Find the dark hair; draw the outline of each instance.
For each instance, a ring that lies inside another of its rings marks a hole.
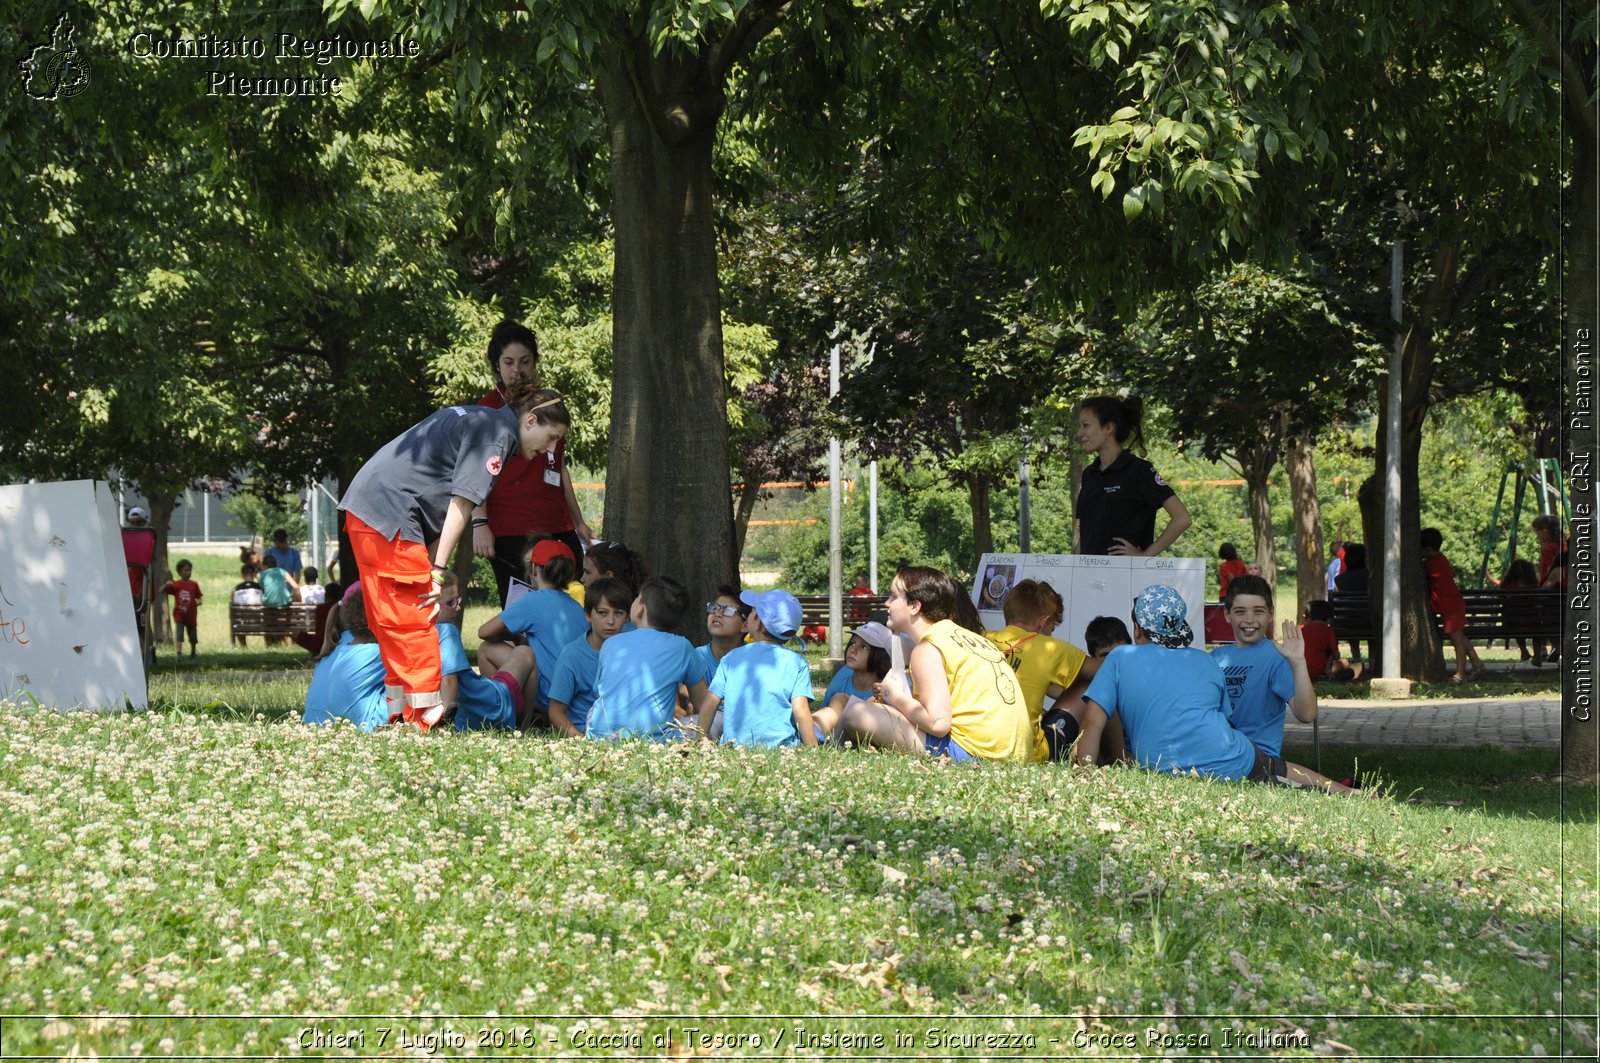
[[[1537,586],[1538,581],[1536,568],[1531,561],[1519,558],[1509,563],[1501,579],[1501,586],[1510,588],[1523,587],[1531,588]]]
[[[896,573],[904,588],[906,601],[920,604],[920,616],[934,622],[955,617],[957,609],[956,599],[960,596],[959,589],[951,578],[940,570],[924,566],[908,566]]]
[[[529,413],[533,413],[537,422],[544,425],[561,425],[571,428],[571,417],[560,394],[552,389],[540,388],[528,381],[521,381],[506,390],[506,406],[515,411],[519,419]]]
[[[1238,596],[1251,595],[1262,597],[1270,609],[1274,607],[1274,597],[1271,585],[1261,576],[1247,574],[1234,577],[1230,582],[1225,601],[1225,609],[1231,609]]]
[[[607,573],[626,582],[635,595],[649,574],[643,557],[620,542],[594,542],[585,553],[593,561],[595,572],[603,574]]]
[[[303,582],[308,583],[315,583],[319,575],[318,569],[314,566],[305,566],[302,572]]]
[[[281,539],[287,540],[288,536],[287,530],[283,528],[278,528],[273,533],[274,540]]]
[[[866,644],[868,652],[865,671],[876,675],[879,683],[886,677],[892,666],[890,651],[881,647]],[[857,673],[858,680],[861,673]],[[857,686],[861,687],[858,681]]]
[[[535,334],[523,324],[509,320],[502,320],[493,330],[487,347],[487,359],[493,373],[496,385],[501,384],[498,362],[506,347],[516,344],[526,346],[532,353],[536,369],[540,358],[540,354]]]
[[[186,559],[181,559],[176,563],[175,570],[181,570],[186,567],[192,569],[193,566],[191,560],[184,558]]]
[[[689,597],[683,585],[670,577],[660,576],[646,579],[639,589],[638,594],[644,601],[650,626],[655,629],[669,631],[678,626],[688,609]]]
[[[984,635],[986,630],[973,600],[964,587],[957,585],[954,600],[955,608],[953,618],[958,625],[980,635]]]
[[[274,568],[278,567],[276,557],[269,553],[261,559],[260,565],[261,569]]]
[[[1344,570],[1362,569],[1366,567],[1367,555],[1364,544],[1346,542],[1343,563]]]
[[[1531,525],[1536,532],[1542,530],[1548,532],[1552,540],[1560,540],[1560,525],[1558,519],[1552,514],[1541,514],[1534,517]]]
[[[1102,649],[1132,643],[1133,639],[1122,619],[1110,616],[1098,616],[1089,622],[1085,630],[1085,645],[1090,656],[1097,656]]]
[[[605,577],[594,581],[585,589],[584,608],[586,613],[592,612],[603,603],[625,611],[631,608],[633,597],[632,589],[623,581],[612,577]]]
[[[1238,560],[1238,555],[1236,546],[1230,542],[1224,542],[1219,545],[1218,555],[1221,560],[1228,561],[1234,561]]]
[[[1438,550],[1442,548],[1443,538],[1442,533],[1436,528],[1426,528],[1421,531],[1420,538],[1420,544],[1423,549],[1431,549]]]
[[[358,587],[349,593],[338,606],[339,619],[345,630],[357,637],[367,637],[371,635],[370,626],[365,612],[363,590]]]
[[[248,576],[253,576],[259,572],[258,566],[253,562],[247,562],[241,565],[241,575]]]
[[[453,570],[446,569],[439,576],[438,589],[442,598],[445,590],[451,588],[459,588],[459,580],[456,574]]]
[[[1109,395],[1101,395],[1086,399],[1079,404],[1078,411],[1090,411],[1102,425],[1112,423],[1116,424],[1115,437],[1119,445],[1128,445],[1130,439],[1143,446],[1142,426],[1144,407],[1143,400],[1135,396],[1120,397]]]
[[[740,618],[747,619],[752,611],[752,607],[743,602],[738,588],[727,584],[717,586],[714,598],[728,597],[737,605]]]
[[[1335,615],[1332,603],[1321,599],[1308,602],[1306,608],[1306,614],[1309,621],[1328,623],[1332,621]]]
[[[534,566],[532,560],[532,552],[539,543],[546,540],[557,541],[554,536],[546,534],[535,534],[528,538],[527,545],[523,552],[524,568],[531,583],[536,572],[545,582],[556,588],[564,588],[576,579],[577,563],[571,556],[555,556],[541,566]]]

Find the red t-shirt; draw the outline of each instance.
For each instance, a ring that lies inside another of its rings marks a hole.
[[[181,623],[191,623],[197,621],[197,609],[203,594],[197,582],[190,580],[171,580],[164,589],[174,597],[173,616],[175,621]]]
[[[1564,543],[1554,540],[1542,544],[1538,574],[1538,585],[1542,587],[1549,574],[1555,560],[1565,547]]]
[[[558,533],[574,530],[563,484],[565,443],[562,438],[553,452],[526,459],[518,453],[506,459],[487,499],[487,516],[491,533],[497,537],[524,535],[535,532]],[[504,397],[496,390],[483,396],[478,404],[494,408],[504,408]],[[552,484],[547,479],[547,473],[554,473],[557,481]]]
[[[1334,629],[1327,623],[1320,621],[1309,621],[1300,625],[1305,647],[1306,660],[1309,674],[1314,678],[1326,675],[1329,661],[1338,655],[1338,642]]]
[[[1225,600],[1228,586],[1231,579],[1246,574],[1248,570],[1247,564],[1240,559],[1222,561],[1219,565],[1219,600]]]
[[[1433,613],[1442,617],[1465,613],[1465,602],[1453,575],[1453,570],[1447,558],[1440,553],[1425,559],[1423,565],[1429,588],[1430,608]]]

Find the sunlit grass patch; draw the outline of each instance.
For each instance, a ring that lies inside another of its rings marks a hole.
[[[680,1048],[687,1015],[705,1029],[795,1038],[794,1019],[716,1020],[717,1015],[836,1016],[832,1026],[862,1033],[849,1015],[901,1016],[877,1031],[914,1037],[901,1054],[945,1054],[926,1029],[1005,1034],[1001,1020],[938,1021],[929,1016],[1014,1015],[1009,1033],[1063,1055],[1081,1028],[1140,1036],[1157,1027],[1218,1043],[1231,1022],[1188,1015],[1290,1015],[1266,1027],[1306,1038],[1277,1044],[1291,1055],[1332,1040],[1368,1053],[1553,1051],[1570,1030],[1558,1015],[1594,1009],[1591,985],[1563,999],[1561,949],[1594,951],[1593,882],[1562,890],[1558,788],[1470,806],[1406,804],[1420,776],[1395,777],[1396,799],[1355,799],[1110,770],[964,768],[853,750],[749,752],[484,735],[369,734],[256,717],[291,698],[271,684],[236,717],[199,705],[124,716],[0,710],[0,963],[0,1012],[76,1016],[97,1011],[181,1018],[6,1022],[5,1052],[156,1052],[165,1037],[179,1054],[298,1052],[305,1020],[183,1020],[190,1013],[601,1015],[589,1028],[648,1038],[667,1031]],[[574,1019],[504,1019],[522,1051],[597,1054],[573,1043]],[[1472,1015],[1550,1013],[1550,1019],[1488,1024]],[[323,1024],[376,1038],[376,1020]],[[410,1033],[445,1030],[439,1019],[410,1022]],[[961,1042],[966,1055],[1015,1054]]]

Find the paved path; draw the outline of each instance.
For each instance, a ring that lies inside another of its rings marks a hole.
[[[1381,747],[1495,746],[1506,748],[1559,748],[1561,715],[1559,698],[1530,697],[1507,699],[1488,698],[1390,701],[1324,699],[1319,706],[1320,739],[1324,745],[1357,745]],[[1312,740],[1312,726],[1298,723],[1290,714],[1285,729],[1284,742],[1309,745]]]

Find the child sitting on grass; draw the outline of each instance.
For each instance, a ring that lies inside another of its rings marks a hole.
[[[547,537],[536,542],[531,551],[528,574],[535,589],[508,605],[500,614],[481,625],[479,656],[484,669],[502,670],[519,641],[532,648],[536,661],[536,683],[529,688],[532,696],[523,719],[543,726],[547,720],[550,681],[561,652],[573,641],[582,639],[588,630],[584,610],[565,590],[577,570],[571,550],[561,541]]]
[[[595,697],[600,652],[608,640],[620,633],[628,617],[632,596],[626,583],[619,579],[604,577],[593,580],[585,589],[585,615],[590,628],[587,635],[568,644],[562,651],[556,663],[549,691],[549,712],[551,725],[560,734],[579,738],[584,734]]]
[[[316,666],[306,697],[303,722],[311,724],[329,724],[338,719],[347,719],[366,732],[389,723],[389,710],[384,685],[385,670],[377,642],[369,627],[360,588],[358,583],[336,608],[343,630],[340,640]]]
[[[1303,611],[1305,619],[1300,626],[1305,649],[1308,670],[1313,680],[1327,679],[1339,682],[1349,682],[1360,678],[1363,673],[1363,662],[1350,661],[1339,656],[1337,635],[1332,625],[1335,610],[1329,601],[1315,600],[1307,604]]]
[[[604,739],[633,737],[666,742],[673,719],[678,683],[687,686],[693,703],[700,704],[706,696],[707,682],[703,662],[687,639],[670,632],[682,619],[690,601],[684,586],[669,577],[654,577],[644,581],[631,607],[630,618],[636,629],[623,631],[603,643],[594,687],[596,692],[585,733],[591,738]]]
[[[1061,596],[1045,581],[1026,579],[1016,584],[1002,601],[1006,627],[986,635],[1003,654],[1016,673],[1023,692],[1034,731],[1034,762],[1064,758],[1079,733],[1083,704],[1081,696],[1098,667],[1099,661],[1089,659],[1082,649],[1048,635],[1060,624],[1065,610]],[[1047,697],[1053,701],[1048,712],[1044,709]]]
[[[1421,531],[1420,542],[1424,559],[1423,566],[1428,586],[1430,610],[1441,619],[1443,631],[1455,649],[1457,666],[1449,682],[1459,684],[1469,677],[1482,676],[1485,666],[1465,635],[1466,613],[1465,602],[1455,579],[1451,564],[1442,552],[1442,534],[1436,527]]]
[[[439,612],[436,619],[441,655],[441,699],[446,708],[442,723],[446,723],[453,717],[457,730],[498,729],[513,730],[525,725],[528,689],[536,668],[534,652],[526,646],[513,649],[487,678],[469,665],[460,630],[463,608],[463,599],[455,572],[442,573],[439,596]]]
[[[779,589],[761,593],[745,591],[739,597],[752,610],[744,628],[752,641],[731,650],[721,661],[703,699],[699,703],[700,732],[707,733],[718,708],[724,708],[722,743],[761,747],[814,746],[819,743],[809,707],[813,696],[809,665],[804,656],[783,644],[797,638],[803,614],[798,600],[787,591]]]
[[[1234,646],[1220,645],[1211,654],[1223,671],[1225,683],[1224,715],[1256,746],[1275,758],[1280,755],[1287,706],[1301,723],[1310,723],[1318,717],[1318,703],[1306,661],[1306,648],[1299,627],[1287,619],[1283,624],[1281,649],[1272,639],[1275,622],[1273,590],[1264,578],[1248,575],[1233,578],[1225,604],[1226,616],[1234,632]]]
[[[740,600],[738,590],[730,585],[719,586],[713,599],[705,603],[707,632],[710,638],[708,643],[695,649],[703,661],[708,682],[714,676],[721,661],[730,651],[746,643],[745,623],[752,610]],[[687,737],[690,729],[698,730],[698,706],[689,701],[687,688],[680,686],[675,721]],[[720,740],[723,726],[723,712],[719,709],[713,718],[710,728],[703,732],[715,742]]]
[[[174,599],[173,614],[175,645],[180,656],[184,633],[188,634],[191,647],[191,657],[197,656],[197,616],[203,594],[197,582],[192,579],[193,565],[188,559],[178,561],[176,568],[178,579],[166,582],[161,589],[162,594],[170,594]]]
[[[813,721],[823,739],[833,735],[846,706],[853,700],[869,701],[876,698],[875,688],[888,676],[892,666],[891,647],[894,640],[899,640],[902,648],[902,661],[909,661],[913,647],[910,639],[892,632],[884,624],[874,621],[862,625],[853,632],[845,649],[844,664],[836,671],[824,693],[821,704],[812,714]]]
[[[962,761],[989,760],[1028,763],[1033,753],[1033,728],[1020,684],[998,649],[983,636],[957,625],[958,600],[967,593],[941,570],[911,565],[894,577],[886,602],[890,629],[917,640],[909,662],[914,694],[893,670],[877,689],[882,701],[853,701],[848,704],[838,726],[858,741],[905,752]]]
[[[1266,753],[1230,725],[1222,710],[1224,673],[1210,655],[1191,646],[1193,636],[1184,599],[1173,587],[1157,584],[1143,590],[1134,600],[1134,644],[1111,650],[1085,695],[1086,711],[1075,760],[1081,764],[1095,764],[1107,719],[1121,717],[1128,746],[1137,763],[1150,770],[1198,774],[1212,778],[1270,783],[1284,781],[1342,792],[1350,789],[1306,768]]]

